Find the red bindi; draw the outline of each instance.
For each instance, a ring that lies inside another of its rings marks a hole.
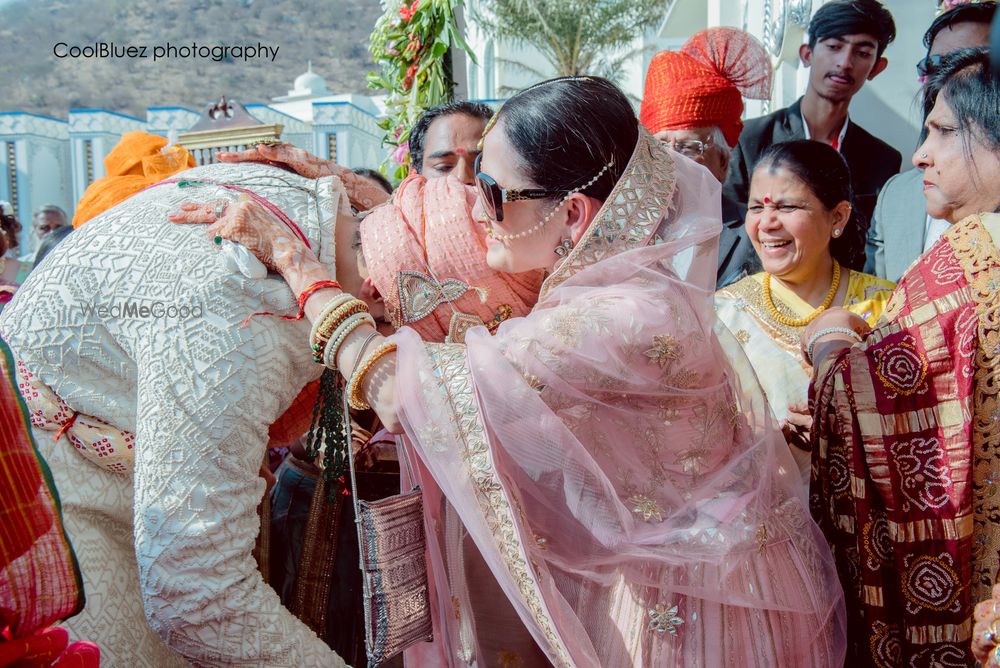
[[[453,151],[456,155],[461,156],[465,156],[469,153],[462,147],[456,147]]]
[[[771,203],[771,201],[770,197],[766,196],[765,196],[763,200],[764,203],[767,204]]]

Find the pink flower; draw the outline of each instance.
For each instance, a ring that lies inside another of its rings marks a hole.
[[[420,0],[414,0],[414,2],[408,7],[404,5],[400,10],[400,16],[405,20],[403,21],[409,22],[417,11]]]
[[[409,149],[408,142],[403,142],[392,152],[391,159],[398,164],[403,165],[406,163],[409,155]]]

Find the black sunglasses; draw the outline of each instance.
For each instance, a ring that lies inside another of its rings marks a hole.
[[[942,58],[942,54],[936,54],[932,55],[928,55],[916,63],[918,74],[922,77],[932,76],[941,66]]]
[[[544,199],[566,195],[568,191],[558,190],[528,189],[502,189],[493,178],[480,171],[481,154],[475,158],[474,167],[476,174],[476,183],[482,205],[490,219],[496,222],[503,222],[503,203],[521,200]]]

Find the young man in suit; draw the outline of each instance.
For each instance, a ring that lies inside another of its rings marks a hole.
[[[927,214],[923,188],[923,172],[919,169],[912,169],[893,177],[886,183],[878,198],[868,237],[866,271],[888,280],[898,281],[915,259],[931,248],[948,226],[947,222],[932,218]],[[998,3],[991,1],[961,3],[945,2],[922,40],[928,53],[917,65],[918,73],[922,80],[934,71],[943,55],[960,48],[988,46],[991,26]],[[925,106],[925,115],[934,101]]]
[[[874,79],[889,64],[883,53],[896,36],[892,14],[876,0],[833,0],[820,8],[810,22],[808,43],[801,46],[799,53],[803,64],[810,69],[807,89],[804,96],[790,106],[763,117],[748,120],[733,153],[728,176],[723,192],[723,215],[725,223],[720,241],[718,287],[723,286],[759,269],[759,261],[743,229],[750,178],[761,153],[772,144],[799,139],[811,139],[828,143],[841,152],[851,169],[856,203],[863,224],[870,220],[878,193],[886,181],[900,170],[901,154],[850,120],[848,116],[849,103],[866,81]],[[861,271],[862,266],[850,267]]]

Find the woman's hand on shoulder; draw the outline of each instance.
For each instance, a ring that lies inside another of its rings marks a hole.
[[[220,162],[229,163],[253,162],[268,164],[288,169],[303,177],[313,179],[338,174],[345,169],[330,161],[319,158],[305,150],[288,143],[276,144],[258,144],[246,150],[233,152],[220,152],[215,155]]]
[[[221,201],[204,203],[186,202],[181,205],[180,211],[169,214],[168,219],[176,224],[209,224],[205,233],[217,243],[224,239],[246,246],[267,268],[282,274],[310,259],[315,260],[315,256],[306,244],[293,231],[259,203],[252,200],[241,200],[233,202]]]

